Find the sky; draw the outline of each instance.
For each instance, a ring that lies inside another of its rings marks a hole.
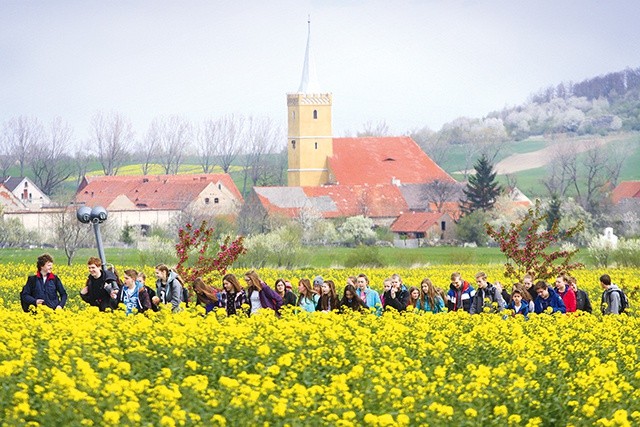
[[[640,3],[635,0],[539,0],[535,1],[469,0],[402,0],[194,1],[134,0],[122,1],[0,0],[0,123],[21,115],[35,117],[46,124],[59,115],[73,127],[75,140],[81,145],[89,133],[91,117],[98,112],[118,112],[131,120],[137,136],[141,139],[153,118],[179,115],[194,123],[232,113],[246,116],[267,117],[286,127],[286,94],[298,91],[307,41],[308,15],[311,20],[311,44],[321,90],[333,93],[333,128],[335,137],[361,130],[366,122],[385,122],[396,135],[427,126],[434,131],[460,116],[480,118],[493,111],[525,102],[531,94],[547,86],[570,81],[576,82],[611,72],[640,67],[640,24]]]

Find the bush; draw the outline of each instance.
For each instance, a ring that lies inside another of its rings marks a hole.
[[[299,228],[293,227],[281,227],[274,231],[266,234],[260,234],[249,237],[244,241],[244,245],[247,250],[246,254],[238,259],[237,264],[239,266],[250,268],[261,268],[267,266],[288,268],[303,264],[303,253],[300,243],[300,239]]]
[[[386,265],[386,263],[380,253],[378,248],[374,246],[367,246],[359,245],[345,260],[345,267],[349,268],[360,267],[382,267]]]
[[[462,217],[458,222],[456,229],[456,237],[461,241],[469,243],[475,243],[479,246],[486,246],[489,240],[489,237],[486,232],[484,224],[490,219],[489,214],[481,210],[477,210]]]

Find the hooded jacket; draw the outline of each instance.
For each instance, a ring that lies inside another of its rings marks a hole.
[[[459,289],[454,286],[452,282],[450,285],[450,288],[447,294],[447,307],[449,311],[456,311],[461,308],[469,313],[471,306],[471,302],[476,292],[474,288],[466,281],[463,281],[462,285]]]
[[[174,271],[170,269],[166,284],[163,284],[159,278],[156,282],[156,294],[160,299],[163,304],[171,303],[174,312],[179,310],[179,306],[182,301],[183,288],[182,284],[178,278],[178,274]]]
[[[562,299],[556,292],[553,288],[549,287],[547,288],[549,295],[548,299],[544,299],[539,294],[534,301],[535,311],[538,314],[543,313],[548,307],[552,307],[552,313],[559,312],[566,313],[566,307]]]

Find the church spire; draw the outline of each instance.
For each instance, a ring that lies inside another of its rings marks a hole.
[[[308,17],[308,36],[301,82],[298,91],[300,93],[320,93],[320,90],[316,74],[315,63],[311,54],[310,29],[310,17]]]

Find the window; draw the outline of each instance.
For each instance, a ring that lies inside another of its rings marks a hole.
[[[219,198],[215,197],[217,198],[214,198],[214,204],[218,204],[219,202]]]
[[[318,114],[317,110],[314,110],[313,113],[313,119],[317,119],[318,118]]]
[[[219,182],[218,187],[218,189],[221,190],[221,185]]]
[[[318,144],[319,143],[315,142],[315,149],[318,149]]]
[[[296,120],[295,119],[296,115],[295,111],[292,111],[292,119]]]
[[[210,200],[209,198],[205,198],[204,200],[205,204],[209,204]]]
[[[446,231],[446,223],[445,221],[441,221],[441,231]]]
[[[296,142],[297,141],[293,140],[291,142],[292,146],[292,150],[293,148],[295,151],[296,146]]]

